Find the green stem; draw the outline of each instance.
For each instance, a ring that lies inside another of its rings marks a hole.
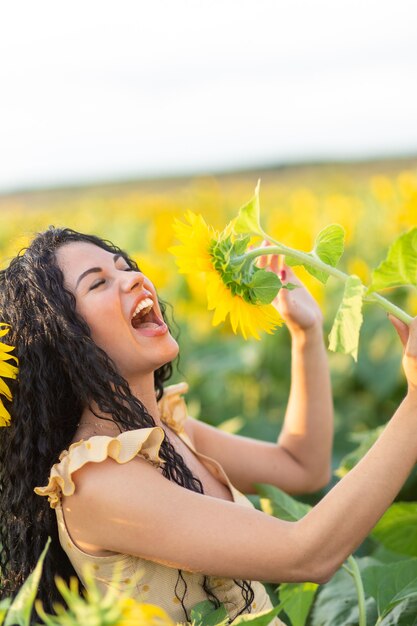
[[[359,568],[357,562],[353,556],[349,556],[347,561],[351,567],[343,566],[346,571],[352,576],[356,589],[358,599],[359,617],[359,626],[366,626],[366,621],[365,594],[362,580]]]
[[[256,248],[232,259],[231,264],[238,265],[266,254],[280,254],[289,256],[300,261],[300,264],[306,264],[317,269],[325,272],[329,275],[334,277],[344,282],[349,278],[349,275],[325,263],[317,257],[291,248],[284,245],[265,234],[265,238],[277,244],[268,248],[262,247]],[[374,302],[378,304],[385,310],[404,322],[409,325],[413,318],[403,310],[379,294],[377,293],[371,293],[363,299],[367,302]]]
[[[377,293],[372,293],[364,299],[366,300],[364,301],[375,302],[377,303],[389,313],[393,314],[394,316],[403,321],[408,325],[410,324],[413,318],[400,308]]]

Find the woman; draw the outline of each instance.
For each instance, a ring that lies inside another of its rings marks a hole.
[[[20,360],[19,378],[13,390],[12,425],[2,431],[0,443],[2,544],[1,567],[6,591],[15,591],[34,565],[49,533],[53,538],[40,594],[49,606],[54,594],[53,574],[71,574],[71,563],[82,577],[82,565],[88,561],[95,567],[98,580],[105,586],[115,562],[121,562],[125,584],[141,569],[145,574],[136,584],[138,596],[164,607],[175,620],[189,619],[189,609],[201,599],[224,602],[231,618],[243,612],[271,607],[263,586],[254,581],[326,581],[362,540],[392,501],[417,459],[414,434],[417,404],[416,320],[412,323],[410,339],[406,325],[394,321],[405,346],[408,341],[404,364],[410,391],[379,440],[365,458],[303,519],[295,524],[273,518],[255,510],[239,491],[253,493],[256,482],[270,482],[292,493],[312,491],[328,482],[332,415],[329,379],[321,332],[321,313],[303,286],[289,294],[282,289],[276,303],[293,337],[293,382],[284,426],[277,445],[224,434],[187,416],[179,385],[163,393],[163,382],[168,379],[179,347],[167,328],[155,289],[124,252],[104,241],[66,229],[51,229],[38,235],[27,250],[0,274],[0,317],[13,328],[8,338]],[[352,504],[362,515],[351,518]]]

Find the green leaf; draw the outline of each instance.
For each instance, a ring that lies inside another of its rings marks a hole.
[[[240,208],[238,215],[234,223],[234,230],[236,233],[253,234],[263,236],[263,232],[260,223],[260,209],[259,196],[260,180],[258,180],[254,195],[249,202]]]
[[[314,259],[319,259],[332,267],[336,267],[344,251],[344,237],[345,233],[343,228],[337,224],[331,224],[320,231],[316,238],[313,250],[306,254]],[[290,256],[286,256],[285,259],[286,264],[292,266],[303,265],[307,271],[321,282],[325,284],[329,276],[327,272],[315,268],[307,262],[303,262]]]
[[[378,626],[417,626],[417,598],[411,597],[395,606],[393,610],[388,615],[378,622]]]
[[[273,619],[275,617],[283,610],[284,604],[283,602],[272,609],[263,611],[256,614],[251,614],[251,613],[242,615],[233,620],[233,626],[238,626],[241,624],[250,624],[254,626],[268,626]]]
[[[406,233],[399,236],[390,247],[386,257],[377,268],[373,271],[371,284],[369,288],[368,292],[383,290],[391,287],[412,285],[417,287],[417,226]]]
[[[228,613],[224,605],[222,603],[217,609],[213,609],[213,605],[208,599],[195,605],[191,610],[191,620],[194,624],[194,626],[219,626],[227,623],[229,619]]]
[[[258,269],[254,273],[248,286],[251,290],[258,304],[270,304],[276,296],[281,286],[281,282],[277,275],[273,272],[267,271],[262,269]]]
[[[312,254],[328,265],[336,267],[344,251],[344,230],[339,224],[332,224],[320,231],[316,239]],[[306,265],[306,270],[321,282],[325,284],[329,275],[325,272]]]
[[[271,485],[263,484],[255,484],[257,491],[261,497],[260,503],[261,507],[264,512],[286,521],[296,521],[302,518],[313,508],[309,504],[302,503],[296,500],[276,487]]]
[[[285,612],[291,620],[291,623],[297,626],[304,626],[305,624],[316,594],[318,587],[318,585],[314,583],[284,583],[279,586],[279,598],[285,605]]]
[[[410,557],[407,555],[402,555],[398,553],[392,551],[386,548],[380,543],[372,553],[372,558],[382,564],[387,563],[399,562],[401,560],[406,560]]]
[[[399,502],[393,504],[386,512],[372,531],[372,536],[388,549],[392,551],[411,556],[417,557],[417,502]]]
[[[284,289],[288,289],[286,290],[291,291],[295,289],[299,288],[299,285],[288,282],[284,285],[282,285],[283,290]]]
[[[11,599],[10,598],[6,598],[1,601],[0,602],[0,626],[2,625],[6,614],[9,607],[11,603]]]
[[[386,616],[397,605],[401,602],[408,599],[417,597],[417,559],[409,559],[395,563],[380,565],[374,565],[367,568],[362,572],[362,576],[365,592],[376,600],[379,617]]]
[[[20,589],[12,604],[8,610],[4,626],[29,626],[33,605],[35,600],[44,562],[51,540],[49,537],[44,549],[33,571]]]
[[[343,457],[338,468],[335,470],[334,474],[340,478],[343,478],[361,459],[367,452],[379,437],[386,426],[378,426],[377,428],[359,433],[354,433],[350,435],[349,439],[359,443],[358,447]]]
[[[363,298],[366,290],[357,276],[352,275],[348,277],[346,282],[342,301],[336,315],[334,323],[329,336],[329,349],[333,351],[351,355],[356,362],[357,359],[360,328],[363,320],[362,311]]]
[[[357,594],[353,579],[344,569],[340,569],[332,578],[329,582],[321,586],[314,606],[311,621],[312,626],[357,626],[359,619],[358,601]],[[377,617],[376,601],[372,598],[367,598],[365,604],[367,619],[367,624],[371,625],[375,624]],[[367,557],[356,559],[361,572],[366,567],[376,562],[372,558]]]

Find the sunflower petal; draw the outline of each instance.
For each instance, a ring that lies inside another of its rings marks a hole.
[[[12,395],[9,387],[1,377],[16,379],[17,376],[18,368],[7,361],[14,360],[17,364],[19,359],[8,353],[14,350],[14,346],[11,346],[0,341],[0,394],[5,396],[10,402],[12,399]],[[0,427],[9,426],[11,417],[8,411],[0,399]],[[5,336],[9,331],[10,325],[0,322],[0,337]]]
[[[17,375],[18,371],[18,368],[4,361],[0,360],[0,376],[2,376],[15,379]]]
[[[4,395],[10,402],[12,399],[12,395],[8,386],[2,379],[1,377],[0,380],[0,394]]]
[[[0,401],[0,427],[9,426],[11,417],[10,414],[4,406],[1,400]]]

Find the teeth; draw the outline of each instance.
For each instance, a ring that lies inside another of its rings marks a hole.
[[[141,311],[146,308],[149,308],[149,311],[146,312],[148,312],[152,309],[153,305],[153,302],[151,298],[145,298],[144,300],[140,301],[135,310],[133,314],[132,319]]]

